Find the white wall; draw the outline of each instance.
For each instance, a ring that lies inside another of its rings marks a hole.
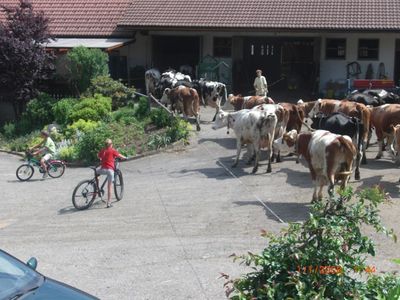
[[[347,74],[346,65],[351,62],[356,61],[360,64],[362,73],[358,76],[360,80],[365,78],[368,65],[371,63],[374,71],[374,77],[376,77],[378,71],[378,67],[381,62],[384,62],[386,75],[389,79],[393,79],[395,51],[395,40],[400,38],[400,34],[391,34],[387,33],[383,34],[372,33],[354,34],[338,33],[336,34],[326,34],[322,35],[321,48],[320,73],[320,91],[324,90],[327,82],[331,80],[335,82],[341,81],[345,81]],[[358,48],[358,39],[379,39],[379,56],[378,60],[357,60]],[[346,38],[346,58],[343,60],[332,59],[328,61],[325,57],[325,47],[327,38]]]
[[[377,74],[379,62],[385,63],[385,69],[388,79],[393,78],[395,50],[395,43],[396,39],[400,39],[400,34],[392,33],[318,33],[314,32],[310,33],[270,32],[246,32],[242,31],[234,32],[199,32],[194,33],[202,36],[202,44],[201,55],[213,55],[213,38],[218,36],[221,37],[246,36],[265,37],[271,36],[278,37],[321,37],[320,78],[320,91],[324,90],[328,81],[345,81],[347,73],[346,69],[346,65],[351,62],[356,61],[360,63],[362,72],[359,76],[360,79],[364,79],[368,64],[372,64],[375,76]],[[194,32],[159,31],[157,32],[151,32],[147,35],[142,35],[139,31],[136,35],[136,42],[121,49],[121,55],[128,55],[128,68],[141,65],[147,68],[153,67],[151,59],[152,55],[151,50],[151,35],[188,35],[192,36]],[[379,59],[372,61],[357,61],[358,43],[359,38],[376,38],[380,40],[379,47]],[[325,46],[326,38],[346,38],[347,42],[346,51],[346,60],[325,60]]]
[[[137,33],[135,37],[136,41],[120,49],[120,55],[128,56],[128,72],[130,67],[134,67],[138,65],[143,66],[146,68],[151,68],[151,40],[150,35],[144,35]]]

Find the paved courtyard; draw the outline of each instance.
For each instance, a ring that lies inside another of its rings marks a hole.
[[[0,182],[1,198],[0,221],[0,247],[24,261],[35,255],[39,262],[37,271],[82,289],[103,299],[224,299],[223,279],[218,279],[220,271],[236,276],[242,273],[245,269],[229,257],[232,253],[241,254],[248,251],[257,252],[265,247],[265,241],[260,235],[261,229],[277,233],[289,222],[302,221],[307,217],[312,191],[312,185],[308,170],[300,164],[295,164],[294,157],[285,158],[281,164],[272,164],[272,173],[265,174],[266,164],[263,160],[256,176],[251,174],[251,167],[241,161],[236,169],[229,168],[236,151],[233,132],[227,136],[225,128],[214,132],[208,122],[203,122],[201,133],[194,133],[191,145],[182,151],[169,151],[122,163],[121,167],[125,181],[125,198],[109,209],[104,209],[104,202],[98,201],[87,211],[77,211],[72,207],[71,197],[73,189],[79,181],[93,176],[90,168],[68,168],[63,178],[42,180],[37,172],[29,182],[21,183],[16,179],[15,170],[21,162],[17,156],[0,153]],[[368,187],[379,183],[391,196],[393,201],[380,207],[385,225],[400,234],[399,168],[387,158],[377,161],[373,160],[377,150],[374,144],[367,152],[368,164],[361,168],[361,181],[350,181],[353,187]],[[400,270],[399,266],[389,260],[393,258],[400,258],[399,246],[384,236],[375,234],[371,232],[378,246],[377,255],[370,263],[376,266],[378,272]],[[206,121],[212,119],[212,111],[207,109],[202,119]]]

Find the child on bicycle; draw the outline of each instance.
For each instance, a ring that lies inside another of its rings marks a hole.
[[[116,158],[126,159],[126,157],[121,154],[115,149],[113,148],[112,139],[106,139],[105,143],[105,147],[98,153],[98,157],[101,162],[101,166],[95,170],[98,175],[107,175],[107,181],[108,179],[107,188],[108,186],[107,202],[106,206],[107,208],[111,207],[111,193],[112,185],[114,181],[114,167],[115,169],[114,163]]]
[[[40,164],[44,172],[43,174],[43,178],[47,178],[47,170],[46,161],[50,160],[54,155],[56,151],[56,147],[54,142],[49,135],[50,134],[46,131],[44,130],[40,132],[43,139],[40,143],[31,148],[30,151],[31,151],[33,156],[39,155],[43,155],[42,156],[40,160]],[[35,151],[33,150],[38,149]]]

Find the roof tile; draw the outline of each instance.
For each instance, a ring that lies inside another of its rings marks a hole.
[[[44,11],[45,15],[50,19],[50,31],[56,36],[110,36],[119,36],[123,33],[117,29],[117,24],[120,18],[124,13],[131,0],[31,0],[34,11]],[[1,5],[12,6],[18,5],[19,1],[15,0],[1,0]],[[0,11],[0,21],[4,20],[4,13]]]
[[[249,29],[253,28],[266,29],[334,29],[363,30],[367,29],[376,30],[400,30],[400,0],[394,0],[261,0],[198,0],[194,1],[180,0],[134,0],[128,7],[124,16],[119,20],[119,25],[139,28],[170,27],[190,27],[194,29],[198,28],[241,29]]]

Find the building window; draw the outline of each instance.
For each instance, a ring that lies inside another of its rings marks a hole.
[[[230,38],[223,38],[217,37],[215,38],[214,39],[214,56],[217,57],[231,57],[232,45],[232,39]]]
[[[358,50],[358,59],[360,59],[377,60],[379,55],[379,39],[359,39]]]
[[[346,55],[346,39],[327,39],[326,42],[326,59],[345,59]]]

